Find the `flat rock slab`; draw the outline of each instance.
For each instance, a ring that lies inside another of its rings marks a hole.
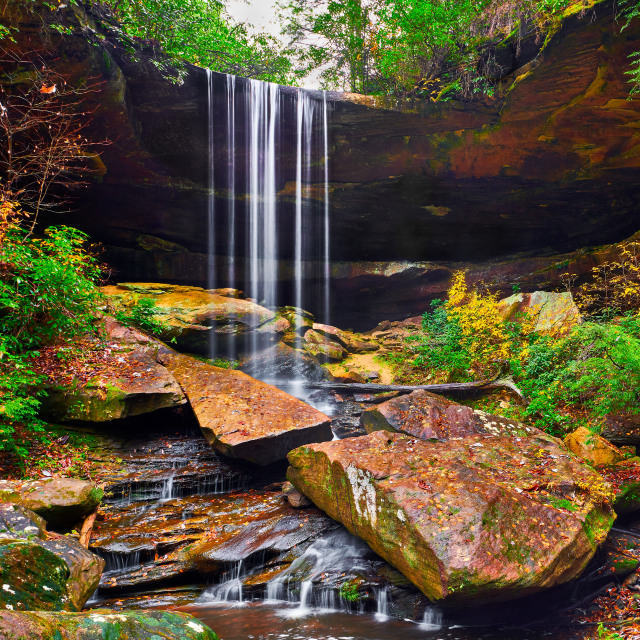
[[[0,637],[9,640],[105,640],[159,640],[219,640],[217,635],[207,626],[189,614],[164,611],[130,611],[117,613],[107,610],[96,610],[91,612],[71,614],[59,614],[40,612],[19,613],[7,611],[0,611]]]
[[[162,349],[158,354],[158,360],[172,372],[186,394],[206,438],[214,449],[227,456],[244,459],[260,465],[266,465],[285,458],[290,451],[304,444],[327,441],[333,438],[330,418],[305,403],[273,386],[254,379],[242,372],[211,366],[193,358]]]
[[[170,373],[156,362],[143,348],[122,352],[112,367],[83,384],[76,383],[70,386],[51,385],[47,389],[47,397],[43,399],[42,410],[45,415],[63,421],[78,421],[105,422],[148,413],[161,409],[180,406],[186,402],[180,387]]]
[[[558,440],[544,435],[523,438],[474,435],[444,443],[423,441],[402,434],[379,431],[367,436],[302,447],[290,453],[288,478],[296,488],[355,535],[365,540],[379,555],[402,572],[431,600],[453,605],[502,601],[520,597],[569,581],[579,575],[607,535],[615,517],[610,507],[611,487],[595,472],[566,450]]]
[[[399,432],[425,440],[432,439],[445,440],[476,434],[526,436],[543,434],[540,430],[506,418],[470,408],[424,390],[418,390],[406,395],[397,397],[366,410],[361,417],[361,424],[369,434],[379,430]]]
[[[36,513],[53,526],[67,524],[74,524],[94,511],[101,501],[104,494],[103,490],[90,482],[69,478],[52,478],[33,481],[0,481],[0,502],[18,504]]]

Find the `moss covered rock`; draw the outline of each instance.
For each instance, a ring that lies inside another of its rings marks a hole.
[[[73,614],[36,612],[22,613],[0,611],[0,636],[5,640],[173,640],[218,640],[218,636],[207,626],[188,614],[164,611],[129,611],[116,614],[110,611],[97,611]]]
[[[34,481],[0,481],[0,501],[18,504],[38,514],[53,526],[68,524],[74,524],[94,511],[101,501],[104,494],[103,490],[90,482],[69,478],[51,478]]]
[[[69,386],[53,385],[46,387],[47,395],[42,402],[42,411],[44,415],[63,421],[78,421],[105,422],[143,414],[166,408],[175,407],[185,403],[185,398],[177,382],[169,372],[155,361],[151,353],[147,353],[143,348],[123,352],[114,367],[101,373],[85,382],[75,382]]]
[[[97,587],[105,564],[104,560],[83,548],[75,538],[45,532],[44,522],[39,516],[20,506],[1,504],[0,512],[0,609],[27,610],[63,610],[80,611]]]
[[[115,311],[129,312],[142,298],[155,301],[155,320],[166,327],[164,338],[174,338],[180,349],[209,356],[213,340],[221,344],[221,353],[227,353],[226,339],[233,337],[234,346],[242,352],[244,347],[253,341],[249,340],[245,343],[245,339],[250,336],[264,343],[277,341],[279,334],[286,328],[276,323],[263,331],[257,331],[277,318],[275,312],[241,297],[242,293],[235,290],[208,290],[197,287],[150,283],[123,283],[116,286],[108,286],[101,288]]]
[[[518,293],[499,301],[499,308],[505,321],[514,322],[531,322],[535,333],[558,336],[568,334],[573,328],[584,321],[572,297],[571,293],[567,292],[561,293],[553,292],[537,291],[533,293]]]
[[[379,431],[367,436],[301,447],[289,454],[288,480],[300,491],[399,570],[429,598],[446,604],[496,602],[524,596],[568,581],[579,575],[606,537],[615,517],[608,502],[612,497],[611,487],[594,471],[566,451],[559,441],[543,434],[530,437],[472,436],[444,443],[424,441],[401,434]]]

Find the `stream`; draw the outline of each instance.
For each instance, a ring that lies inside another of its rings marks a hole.
[[[93,430],[92,435],[98,442],[99,479],[107,484],[103,518],[95,525],[90,548],[107,560],[99,588],[87,606],[124,610],[132,608],[178,608],[193,614],[211,626],[223,640],[257,639],[382,640],[401,637],[407,639],[478,640],[482,638],[529,640],[557,635],[548,624],[560,602],[578,601],[602,587],[602,581],[587,579],[580,584],[557,588],[520,602],[443,613],[436,608],[400,573],[315,506],[295,510],[285,501],[280,490],[286,474],[287,462],[262,467],[218,456],[210,449],[187,410],[181,415],[159,412],[153,421],[133,421],[116,430]],[[373,398],[364,396],[344,397],[298,389],[299,395],[333,417],[334,438],[360,436],[359,415]]]

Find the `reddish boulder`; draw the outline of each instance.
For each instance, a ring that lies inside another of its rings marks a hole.
[[[474,435],[444,443],[425,442],[402,434],[377,431],[371,435],[302,447],[290,452],[288,478],[296,488],[355,535],[365,540],[379,555],[402,572],[430,599],[452,605],[503,601],[520,597],[572,580],[581,573],[607,535],[615,517],[610,507],[611,489],[597,473],[568,453],[557,439],[544,435],[523,438]]]
[[[407,395],[399,396],[368,409],[361,415],[361,424],[369,434],[379,430],[399,432],[425,440],[431,439],[446,440],[476,434],[525,436],[543,433],[537,429],[506,418],[470,408],[424,390],[417,390]]]
[[[166,348],[160,348],[157,358],[175,377],[184,391],[199,422],[205,436],[212,447],[224,455],[244,459],[257,464],[264,465],[286,458],[289,451],[304,444],[327,441],[333,438],[330,418],[305,403],[273,386],[252,378],[243,372],[216,367],[187,356],[173,352]]]

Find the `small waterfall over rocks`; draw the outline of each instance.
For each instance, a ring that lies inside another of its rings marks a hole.
[[[303,309],[313,309],[321,322],[328,323],[330,306],[330,197],[328,156],[329,152],[329,106],[325,93],[285,87],[272,83],[226,75],[224,85],[225,100],[220,101],[221,83],[218,75],[208,71],[209,183],[208,232],[208,288],[241,289],[248,298],[272,310],[288,305]],[[217,344],[212,331],[211,357],[234,357],[233,338],[224,341],[226,349]],[[254,334],[250,348],[253,354],[259,349],[258,340]]]

